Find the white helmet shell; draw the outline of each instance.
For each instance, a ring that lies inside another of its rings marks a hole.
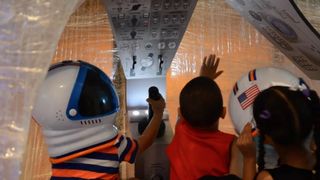
[[[45,79],[39,89],[36,103],[32,115],[42,128],[42,130],[49,148],[49,152],[50,156],[58,156],[67,153],[111,139],[117,135],[117,130],[114,125],[116,116],[119,109],[119,100],[111,81],[106,74],[98,68],[85,62],[79,61],[65,61],[51,66]]]
[[[261,68],[252,70],[248,73],[242,76],[235,84],[229,98],[229,113],[233,124],[237,133],[239,134],[247,123],[250,122],[252,123],[253,127],[255,127],[255,123],[253,119],[252,110],[252,105],[254,100],[258,93],[267,88],[273,86],[285,86],[293,88],[308,88],[301,78],[299,78],[286,70],[272,67]]]

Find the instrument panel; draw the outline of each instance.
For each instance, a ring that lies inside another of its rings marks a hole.
[[[103,0],[108,14],[110,23],[115,37],[117,50],[127,79],[139,78],[146,78],[165,77],[168,68],[169,68],[174,57],[192,14],[196,4],[197,0]]]

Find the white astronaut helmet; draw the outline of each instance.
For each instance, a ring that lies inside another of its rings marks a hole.
[[[294,75],[290,72],[286,70],[278,68],[270,67],[264,67],[262,68],[254,69],[243,75],[235,84],[231,93],[229,97],[229,103],[228,108],[231,119],[237,133],[239,134],[247,123],[250,122],[252,123],[253,127],[255,127],[255,123],[253,119],[252,110],[252,105],[255,98],[259,92],[272,86],[286,86],[295,89],[299,88],[301,90],[308,88],[307,84],[300,78]]]
[[[229,97],[229,103],[228,108],[231,119],[236,131],[236,133],[240,134],[247,123],[250,122],[253,128],[257,128],[253,117],[252,109],[252,105],[256,96],[263,90],[268,88],[272,86],[284,86],[289,87],[296,90],[298,89],[302,91],[309,88],[302,79],[294,75],[288,71],[283,69],[271,67],[265,67],[252,70],[242,76],[235,84],[231,93]],[[278,166],[278,155],[272,146],[268,144],[264,144],[265,152],[264,158],[265,164],[265,168],[274,168]],[[255,137],[256,142],[259,140],[259,136]],[[257,152],[259,147],[257,142]]]
[[[114,126],[116,115],[119,110],[119,100],[113,85],[108,76],[98,68],[88,63],[81,61],[64,61],[51,66],[45,79],[40,86],[34,109],[32,115],[42,128],[42,131],[47,143],[50,157],[56,157],[107,141],[114,138],[118,132],[116,127]]]

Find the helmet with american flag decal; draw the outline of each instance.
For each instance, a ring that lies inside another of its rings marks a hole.
[[[229,97],[229,113],[233,124],[237,133],[239,134],[247,123],[251,122],[254,129],[255,127],[255,123],[253,119],[252,110],[252,105],[254,100],[258,93],[267,88],[273,86],[284,86],[303,89],[308,88],[302,79],[296,76],[290,72],[286,70],[278,68],[272,67],[264,67],[262,68],[254,69],[243,75],[235,84],[231,93]]]

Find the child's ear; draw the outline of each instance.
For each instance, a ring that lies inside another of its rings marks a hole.
[[[220,116],[223,120],[225,118],[226,114],[226,107],[224,105]]]
[[[180,107],[178,107],[177,110],[178,113],[177,118],[176,124],[184,119],[183,118],[183,117],[181,113]]]
[[[176,118],[181,119],[182,116],[180,107],[177,108],[178,116],[178,117]]]
[[[181,111],[179,106],[177,109],[178,117],[181,117]]]

